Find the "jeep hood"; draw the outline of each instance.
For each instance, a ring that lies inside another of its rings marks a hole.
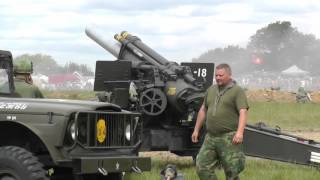
[[[112,104],[103,102],[89,101],[74,100],[56,99],[41,99],[21,98],[0,98],[0,111],[11,112],[15,112],[19,111],[37,113],[43,113],[52,112],[56,114],[66,115],[72,112],[81,111],[93,111],[97,110],[101,111],[108,110],[117,111],[121,111],[121,108],[119,106]]]

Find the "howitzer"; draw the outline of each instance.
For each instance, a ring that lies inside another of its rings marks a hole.
[[[146,45],[137,37],[125,32],[115,35],[116,42],[106,41],[91,29],[86,29],[86,34],[116,57],[117,61],[98,61],[96,65],[96,73],[94,89],[97,91],[107,91],[108,98],[104,98],[126,109],[141,112],[144,121],[143,142],[142,146],[144,150],[168,150],[178,155],[190,155],[194,156],[197,152],[201,143],[195,144],[191,142],[191,137],[198,109],[201,104],[206,89],[212,84],[214,65],[213,63],[183,63],[180,65],[169,61],[154,51]],[[311,140],[307,140],[299,137],[281,133],[280,128],[274,130],[261,125],[257,126],[247,125],[245,129],[244,138],[244,151],[246,155],[281,161],[310,165],[320,165],[320,143]]]
[[[86,28],[86,34],[104,48],[116,57],[117,61],[98,61],[96,67],[96,74],[94,87],[95,91],[107,91],[110,97],[103,99],[108,99],[126,109],[143,113],[144,125],[145,128],[143,148],[147,150],[169,150],[178,154],[191,153],[192,156],[195,145],[190,141],[191,134],[195,121],[197,112],[201,104],[206,88],[212,84],[214,65],[213,63],[185,63],[182,65],[169,61],[142,42],[140,38],[132,35],[125,31],[114,36],[115,42],[105,41],[96,31]],[[131,97],[135,94],[135,98]],[[185,151],[190,149],[191,151]]]

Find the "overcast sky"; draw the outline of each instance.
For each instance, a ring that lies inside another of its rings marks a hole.
[[[100,0],[22,0],[0,1],[0,49],[9,50],[13,53],[14,57],[26,53],[31,54],[40,53],[51,55],[60,65],[70,61],[87,64],[91,67],[95,66],[95,60],[111,60],[116,59],[84,34],[85,26],[93,27],[104,33],[105,38],[111,39],[113,35],[124,30],[138,36],[148,45],[168,59],[174,61],[189,61],[210,49],[232,45],[238,45],[245,47],[250,37],[259,29],[277,21],[291,21],[293,27],[304,33],[311,33],[320,39],[320,1],[316,0],[237,0],[173,0],[161,0],[157,1],[147,0]]]

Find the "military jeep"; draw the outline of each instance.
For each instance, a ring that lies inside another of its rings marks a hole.
[[[0,180],[45,180],[58,178],[59,175],[64,176],[71,175],[66,179],[123,179],[125,172],[135,172],[139,173],[150,170],[151,162],[150,158],[144,157],[138,157],[138,150],[141,144],[142,124],[140,114],[122,110],[119,106],[113,104],[91,101],[22,98],[17,94],[14,93],[14,87],[12,57],[10,51],[0,51]]]

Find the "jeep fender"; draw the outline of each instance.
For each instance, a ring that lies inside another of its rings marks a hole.
[[[11,129],[15,129],[19,128],[20,130],[23,129],[23,131],[27,132],[34,136],[39,140],[49,153],[50,156],[53,162],[53,163],[57,164],[57,160],[62,159],[63,159],[63,156],[60,151],[56,148],[54,143],[48,143],[48,140],[44,138],[43,133],[40,132],[39,129],[36,128],[31,125],[27,124],[22,123],[24,122],[14,121],[0,121],[0,128]],[[18,139],[19,137],[17,135],[13,134],[6,134],[5,137],[8,138],[12,137],[16,138]],[[0,132],[0,134],[2,133],[4,132]],[[13,137],[15,136],[17,136],[18,137]],[[9,133],[11,133],[10,130]],[[11,132],[14,133],[14,132],[15,131]],[[1,146],[3,145],[2,143]]]

